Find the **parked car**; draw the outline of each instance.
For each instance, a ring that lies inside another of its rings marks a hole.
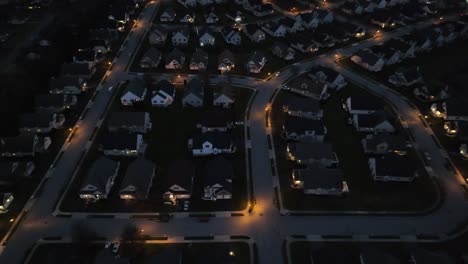
[[[184,211],[188,211],[190,202],[189,202],[187,199],[184,203],[183,209]]]

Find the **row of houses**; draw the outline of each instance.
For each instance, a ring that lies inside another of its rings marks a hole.
[[[350,96],[343,103],[343,107],[352,117],[352,123],[356,130],[361,133],[365,133],[365,137],[361,141],[364,152],[368,157],[368,164],[373,180],[385,182],[391,181],[400,182],[411,182],[418,177],[417,167],[417,163],[407,156],[412,147],[408,139],[399,131],[397,118],[391,113],[385,109],[386,103],[381,99],[374,96]]]
[[[381,45],[375,46],[368,49],[358,51],[351,57],[351,61],[370,71],[377,72],[381,71],[384,66],[396,64],[406,59],[415,57],[417,53],[428,52],[434,48],[442,47],[454,41],[459,38],[466,38],[468,35],[468,24],[460,21],[454,22],[447,22],[434,26],[413,32],[398,39],[392,39]]]

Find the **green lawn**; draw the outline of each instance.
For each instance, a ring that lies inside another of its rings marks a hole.
[[[233,181],[233,199],[229,201],[219,201],[215,202],[200,200],[200,196],[203,189],[202,174],[204,165],[209,158],[193,158],[187,147],[187,141],[195,133],[198,120],[205,118],[212,107],[206,107],[197,109],[191,108],[183,108],[181,104],[183,89],[182,85],[177,85],[176,102],[168,108],[151,107],[148,100],[144,106],[128,108],[121,106],[119,99],[114,100],[109,112],[122,111],[149,111],[153,125],[153,130],[145,136],[148,144],[145,155],[149,159],[155,162],[158,167],[157,174],[147,200],[139,202],[122,201],[118,195],[119,186],[129,162],[127,158],[117,159],[122,162],[119,174],[107,201],[102,201],[92,204],[86,204],[78,198],[78,191],[90,163],[100,155],[96,146],[91,150],[70,189],[60,208],[65,211],[82,211],[103,213],[108,212],[149,212],[170,211],[174,209],[164,206],[162,199],[162,181],[167,173],[167,168],[174,160],[183,159],[189,159],[194,161],[196,168],[196,172],[194,180],[194,190],[191,201],[190,211],[209,211],[240,210],[244,209],[247,203],[247,185],[246,172],[244,128],[240,126],[232,130],[231,134],[237,146],[237,153],[223,156],[233,163],[235,177]],[[245,110],[253,92],[249,89],[237,87],[231,87],[236,97],[236,102],[233,108],[233,118],[238,121],[243,121]],[[208,86],[205,91],[207,95],[205,99],[212,98],[213,86]],[[103,132],[102,128],[98,133],[97,140]]]
[[[366,156],[364,155],[360,141],[363,135],[355,132],[354,128],[346,124],[347,115],[341,107],[340,99],[345,98],[351,94],[362,94],[367,92],[353,85],[349,85],[342,93],[333,97],[323,104],[325,125],[328,131],[326,141],[331,142],[337,155],[350,191],[345,197],[325,197],[306,195],[299,191],[291,189],[291,173],[292,165],[286,160],[285,141],[280,138],[282,121],[285,116],[279,109],[288,93],[282,91],[276,99],[272,113],[273,123],[273,129],[277,159],[277,164],[280,177],[281,189],[284,205],[289,210],[346,211],[357,210],[380,211],[417,211],[430,208],[436,200],[436,186],[426,177],[421,164],[420,171],[423,176],[411,183],[376,183],[371,178]]]

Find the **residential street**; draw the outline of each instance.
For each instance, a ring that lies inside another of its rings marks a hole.
[[[29,204],[27,212],[10,238],[2,243],[0,263],[22,263],[24,256],[37,240],[46,237],[60,237],[68,239],[72,237],[74,224],[83,221],[101,236],[113,241],[119,239],[123,229],[130,223],[134,223],[151,237],[165,236],[170,237],[215,235],[217,241],[223,241],[227,235],[249,236],[257,243],[259,264],[283,263],[282,244],[285,238],[292,235],[352,235],[357,239],[374,235],[384,235],[401,236],[402,240],[414,241],[417,235],[434,235],[442,238],[468,220],[468,204],[459,178],[444,167],[445,157],[432,138],[433,132],[420,121],[418,110],[412,107],[405,98],[384,85],[369,80],[354,72],[335,63],[335,54],[350,54],[360,49],[381,43],[391,38],[406,34],[412,30],[430,25],[431,21],[402,28],[394,32],[386,33],[375,39],[370,39],[291,66],[266,81],[247,77],[234,76],[229,79],[232,85],[250,87],[257,90],[250,112],[249,125],[252,145],[251,154],[253,186],[256,203],[252,214],[236,217],[212,217],[208,223],[199,222],[196,217],[173,218],[167,223],[158,222],[142,218],[136,219],[120,218],[117,213],[114,218],[88,218],[84,220],[52,216],[56,204],[69,182],[94,130],[118,89],[113,89],[111,93],[106,88],[110,86],[116,87],[120,82],[136,76],[125,72],[131,58],[130,54],[136,54],[141,39],[150,26],[152,17],[158,7],[158,3],[151,2],[145,7],[137,26],[129,36],[126,45],[122,47],[120,57],[116,58],[104,84],[83,119],[77,123],[78,128],[70,143],[66,142],[63,147],[63,155],[56,164],[42,190]],[[282,83],[303,72],[307,71],[315,65],[325,65],[338,71],[353,82],[378,95],[382,96],[391,103],[406,122],[420,149],[429,152],[432,157],[431,164],[447,195],[439,208],[427,215],[421,216],[379,216],[373,215],[351,216],[287,216],[288,211],[283,208],[277,209],[274,202],[274,187],[279,185],[278,176],[273,176],[267,135],[271,132],[265,125],[265,109],[276,90],[280,88]],[[209,78],[212,83],[223,83],[227,81],[226,75],[214,75]],[[166,74],[158,76],[165,78],[175,76]]]

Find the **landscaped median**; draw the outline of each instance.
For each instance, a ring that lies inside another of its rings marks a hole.
[[[272,106],[271,115],[274,148],[276,153],[276,164],[279,177],[283,211],[293,214],[338,214],[342,213],[349,214],[415,214],[424,213],[434,209],[441,199],[438,186],[433,179],[429,178],[420,159],[413,149],[408,150],[405,159],[411,159],[417,166],[416,170],[419,176],[411,182],[381,182],[373,180],[369,166],[369,158],[379,159],[378,155],[365,155],[361,141],[365,137],[365,133],[359,132],[349,122],[353,120],[343,108],[344,100],[351,96],[367,96],[371,98],[375,96],[351,83],[337,93],[332,93],[331,97],[320,103],[320,107],[323,111],[323,123],[326,128],[325,143],[331,145],[338,161],[338,168],[341,172],[349,192],[345,192],[341,195],[321,195],[305,194],[302,189],[292,186],[296,185],[292,178],[292,169],[303,169],[307,166],[288,160],[287,143],[294,143],[294,140],[286,140],[282,137],[283,127],[288,115],[283,111],[282,107],[290,96],[298,96],[284,90],[279,93]],[[396,124],[397,129],[396,133],[406,137],[401,125]]]
[[[150,217],[160,213],[187,212],[187,216],[191,213],[216,211],[223,212],[242,211],[247,209],[249,195],[249,188],[245,142],[245,128],[243,124],[246,110],[254,93],[251,89],[236,87],[225,87],[236,100],[231,109],[225,109],[211,106],[215,92],[219,92],[222,87],[209,85],[205,86],[205,107],[182,107],[182,98],[184,94],[184,84],[175,84],[175,101],[169,107],[159,107],[151,106],[151,89],[147,91],[148,95],[144,102],[130,106],[123,106],[120,99],[126,89],[126,85],[120,88],[117,95],[94,138],[90,139],[93,143],[81,166],[75,172],[75,176],[58,207],[57,213],[89,213],[95,215],[114,213],[125,213],[129,215],[144,215]],[[108,136],[112,136],[114,132],[109,131],[109,117],[118,112],[147,112],[152,125],[152,129],[141,135],[146,146],[143,152],[135,156],[128,156],[124,155],[112,156],[107,155],[112,161],[119,162],[117,175],[113,183],[111,191],[107,195],[107,199],[101,199],[95,202],[86,202],[78,196],[93,163],[101,157],[105,156],[102,149],[103,142],[109,142]],[[215,156],[194,156],[188,147],[188,142],[198,131],[197,125],[200,121],[215,120],[218,112],[230,118],[236,124],[227,132],[233,140],[236,149],[234,154],[219,154]],[[122,185],[127,171],[138,155],[155,164],[155,170],[151,185],[145,199],[132,200],[122,199]],[[232,192],[232,199],[219,199],[215,201],[202,199],[206,193],[204,189],[206,185],[206,166],[216,157],[221,157],[233,166],[233,176],[229,184]],[[171,205],[164,197],[175,170],[180,168],[174,168],[175,161],[183,161],[194,168],[191,195],[186,206],[183,200]],[[158,85],[158,81],[154,80],[148,86]]]

